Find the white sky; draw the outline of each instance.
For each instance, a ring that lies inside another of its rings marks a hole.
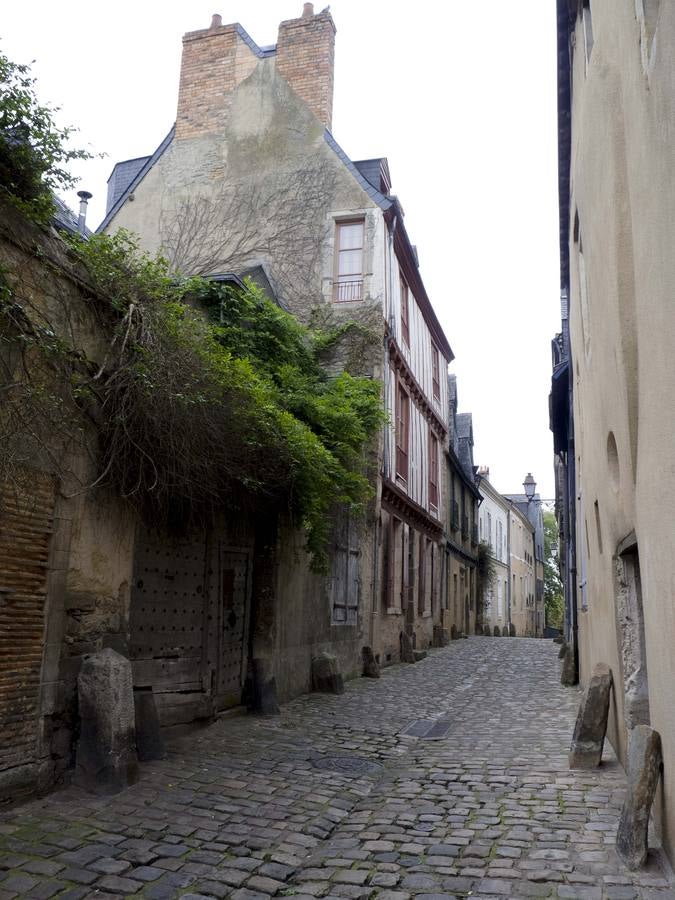
[[[401,199],[411,240],[417,245],[425,285],[456,356],[450,370],[457,375],[460,412],[473,412],[476,463],[490,465],[492,483],[503,493],[520,492],[524,475],[532,470],[542,497],[553,497],[552,445],[547,406],[551,369],[550,340],[559,328],[556,114],[556,28],[554,0],[524,0],[517,4],[496,0],[434,0],[396,5],[382,0],[333,0],[330,9],[337,27],[333,135],[352,159],[388,156],[394,191]],[[93,228],[104,215],[107,178],[115,161],[152,153],[175,119],[182,33],[209,26],[212,12],[221,12],[224,23],[239,21],[259,45],[275,44],[278,22],[301,15],[303,0],[135,0],[67,0],[5,1],[0,24],[0,48],[15,62],[32,62],[40,99],[61,106],[61,122],[81,129],[76,142],[108,156],[79,166],[80,186],[93,192],[88,223]],[[77,210],[76,192],[65,199]]]

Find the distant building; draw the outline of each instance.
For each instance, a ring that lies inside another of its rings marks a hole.
[[[535,580],[534,603],[534,621],[533,636],[542,637],[544,633],[545,621],[544,594],[544,528],[542,502],[539,494],[535,493],[531,500],[524,494],[505,494],[504,496],[512,502],[522,514],[526,516],[534,530],[534,574]]]
[[[444,607],[441,624],[446,632],[471,634],[482,626],[480,610],[477,603],[477,582],[478,509],[481,497],[474,480],[472,415],[468,413],[457,414],[458,403],[456,378],[452,374],[448,379],[450,412],[449,419],[449,439],[446,457],[447,466],[446,567],[444,586]]]
[[[494,571],[494,575],[491,583],[485,586],[483,599],[483,622],[493,631],[496,626],[502,631],[510,625],[509,590],[510,571],[509,536],[510,503],[494,487],[489,480],[489,467],[479,467],[477,481],[482,500],[479,510],[479,541],[488,545]]]
[[[516,636],[527,637],[543,636],[543,622],[537,623],[534,547],[534,527],[523,512],[519,509],[517,504],[510,501],[508,535],[510,590],[509,599],[510,624],[515,628]],[[540,623],[541,630],[537,631]]]

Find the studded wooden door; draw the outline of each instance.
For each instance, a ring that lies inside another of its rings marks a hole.
[[[151,686],[156,693],[201,691],[211,686],[205,683],[206,667],[204,655],[207,632],[207,588],[210,570],[207,538],[204,532],[181,539],[142,529],[137,535],[130,615],[130,652],[136,686]]]
[[[235,550],[221,546],[218,563],[218,581],[219,587],[217,603],[217,645],[215,665],[216,703],[219,709],[240,704],[244,675],[246,638],[247,634],[250,579],[250,559],[247,551]]]

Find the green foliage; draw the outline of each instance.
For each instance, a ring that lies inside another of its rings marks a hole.
[[[564,602],[563,587],[560,576],[558,549],[558,527],[555,515],[551,512],[545,511],[543,515],[544,525],[544,599],[547,625],[562,629],[564,616]]]
[[[103,317],[107,319],[112,336],[107,358],[94,379],[78,383],[80,404],[89,389],[105,413],[100,426],[103,476],[125,496],[154,511],[173,505],[189,511],[215,509],[243,492],[275,506],[286,506],[305,531],[315,567],[323,567],[332,507],[338,502],[359,511],[371,494],[366,472],[366,452],[370,439],[384,420],[379,383],[345,373],[329,378],[318,364],[315,334],[268,300],[252,282],[243,290],[201,278],[174,280],[164,259],[141,253],[131,235],[122,231],[114,235],[70,240],[73,250],[89,271]]]
[[[494,583],[496,575],[496,570],[490,546],[486,541],[481,540],[477,546],[476,557],[477,587],[479,596],[483,597],[486,590],[490,588]]]
[[[69,128],[59,128],[54,121],[54,115],[58,110],[40,104],[35,93],[35,81],[30,75],[29,67],[12,62],[0,51],[0,193],[37,223],[46,224],[53,214],[53,192],[72,187],[77,181],[69,172],[67,166],[72,160],[92,158],[90,152],[66,147],[73,130]]]

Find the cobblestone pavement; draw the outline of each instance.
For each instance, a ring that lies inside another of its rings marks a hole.
[[[675,890],[651,855],[647,871],[631,875],[617,859],[613,846],[625,780],[608,747],[602,768],[594,772],[569,772],[567,753],[579,697],[576,690],[559,686],[558,648],[547,640],[471,638],[436,652],[414,666],[390,667],[379,681],[360,679],[349,683],[343,696],[309,695],[286,705],[280,718],[228,717],[172,744],[167,760],[143,765],[140,783],[112,798],[93,798],[72,787],[0,814],[0,900],[21,896],[40,898],[170,897],[252,900],[274,896],[435,900],[440,897],[675,898]],[[438,738],[402,736],[400,732],[419,719],[434,723]]]

